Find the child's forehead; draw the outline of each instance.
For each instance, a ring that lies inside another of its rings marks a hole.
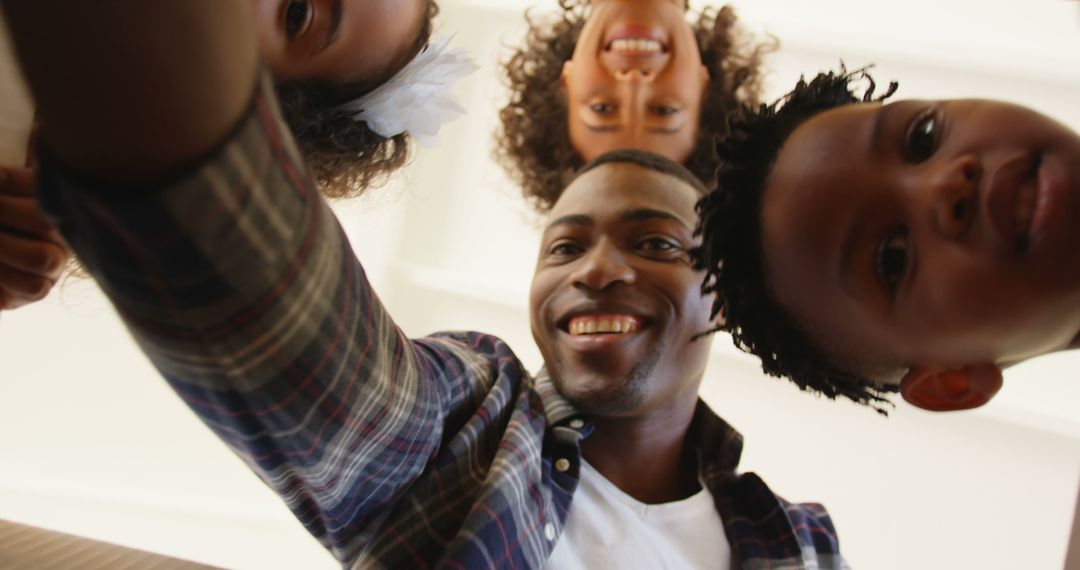
[[[808,172],[820,172],[822,167],[844,169],[853,161],[867,160],[867,154],[892,140],[889,136],[906,117],[915,113],[915,109],[927,108],[940,102],[927,100],[905,99],[887,103],[875,102],[857,103],[829,109],[810,117],[792,131],[777,151],[777,156],[769,173],[768,185],[774,184],[784,176],[794,177],[793,183],[804,180]]]
[[[765,197],[776,193],[777,188],[803,188],[830,181],[834,174],[849,169],[854,161],[861,160],[863,155],[871,146],[882,106],[873,104],[860,104],[841,107],[823,112],[808,119],[793,131],[779,149],[765,184]],[[805,192],[791,193],[791,197],[804,196]]]
[[[802,152],[820,147],[824,144],[863,142],[872,133],[868,132],[880,118],[884,109],[889,106],[879,103],[858,103],[826,110],[809,118],[794,130],[780,150],[781,155],[796,149]]]

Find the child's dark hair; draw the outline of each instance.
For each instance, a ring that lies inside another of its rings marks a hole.
[[[503,67],[511,93],[510,101],[500,112],[501,127],[496,137],[496,158],[538,211],[548,211],[584,162],[569,143],[566,100],[560,81],[564,62],[570,60],[586,18],[587,0],[558,0],[563,13],[555,20],[534,18],[530,12],[526,14],[529,28],[524,47],[517,49]],[[757,103],[762,76],[760,67],[763,56],[774,48],[775,42],[756,44],[737,27],[734,9],[725,7],[704,9],[692,25],[703,63],[708,70],[710,80],[702,99],[697,144],[684,165],[710,187],[716,166],[712,140],[723,130],[727,113],[742,103]]]
[[[717,172],[717,188],[699,201],[697,207],[702,245],[693,252],[698,269],[706,270],[703,293],[716,293],[711,315],[724,314],[724,324],[713,329],[730,331],[736,347],[760,357],[764,373],[790,379],[802,389],[822,394],[831,399],[842,396],[884,412],[883,406],[890,403],[886,396],[896,390],[894,386],[881,385],[832,365],[806,333],[784,309],[777,305],[764,271],[761,218],[762,195],[771,169],[783,144],[796,128],[812,117],[828,110],[854,104],[883,101],[895,92],[898,83],[892,82],[884,95],[874,97],[875,83],[865,69],[849,73],[842,65],[839,71],[819,74],[809,82],[801,78],[793,91],[771,104],[742,108],[731,115],[729,132],[717,142],[716,149],[720,163]],[[856,80],[864,80],[868,84],[861,95],[856,95],[851,85]]]
[[[365,189],[384,183],[390,174],[408,161],[410,148],[407,132],[386,138],[371,130],[365,122],[354,120],[355,112],[340,109],[342,104],[368,92],[389,79],[426,47],[432,34],[433,22],[439,11],[435,1],[431,0],[419,34],[411,48],[383,71],[380,78],[365,81],[363,85],[349,86],[316,83],[309,81],[284,81],[276,83],[276,90],[283,116],[294,136],[300,152],[307,160],[321,193],[328,198],[343,198],[359,196]]]

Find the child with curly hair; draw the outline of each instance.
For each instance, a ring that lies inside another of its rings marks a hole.
[[[737,346],[760,357],[765,373],[791,379],[801,388],[881,407],[889,393],[899,390],[905,400],[921,408],[937,411],[969,409],[987,403],[1002,386],[1002,369],[1038,355],[1076,348],[1080,339],[1080,194],[1080,137],[1069,128],[1030,109],[996,101],[974,100],[882,102],[895,91],[895,83],[880,97],[866,71],[841,71],[820,74],[773,104],[744,109],[733,115],[731,132],[719,145],[718,189],[698,203],[703,244],[697,252],[698,265],[708,273],[703,290],[718,293],[712,312],[723,312]],[[867,83],[860,95],[851,84],[858,81]]]
[[[284,116],[322,194],[330,198],[356,197],[368,188],[385,182],[390,174],[407,163],[411,137],[423,141],[433,137],[440,123],[452,115],[433,112],[455,106],[430,104],[434,98],[445,100],[448,84],[475,67],[460,53],[447,49],[445,40],[429,44],[438,7],[434,0],[251,0],[262,59],[275,78],[275,89]],[[33,193],[34,178],[30,169],[9,169],[0,175],[0,310],[13,309],[44,298],[65,270],[71,255],[54,229],[39,211]],[[434,87],[415,80],[419,70],[437,65],[453,67],[455,72],[440,78]],[[402,104],[409,105],[414,120],[399,112]],[[395,107],[386,102],[394,96],[406,101]]]
[[[716,165],[712,141],[724,128],[727,114],[741,103],[755,103],[760,90],[762,56],[773,46],[755,42],[738,28],[734,10],[728,6],[690,13],[684,0],[559,0],[560,14],[545,18],[527,14],[529,30],[524,43],[503,66],[511,91],[510,101],[500,112],[501,128],[497,136],[496,157],[538,211],[548,211],[565,186],[569,176],[588,161],[614,149],[633,148],[654,152],[685,165],[707,185],[711,182]]]
[[[383,181],[408,160],[410,135],[431,135],[435,133],[410,133],[408,128],[420,125],[389,125],[373,112],[360,113],[380,86],[402,80],[401,76],[427,54],[438,7],[434,0],[253,0],[261,52],[276,81],[276,91],[286,120],[324,195],[334,198],[354,196]],[[429,47],[442,49],[446,46],[439,42]]]

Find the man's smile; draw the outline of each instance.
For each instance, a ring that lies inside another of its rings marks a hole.
[[[603,334],[629,334],[639,330],[642,321],[636,317],[628,315],[585,315],[572,318],[567,325],[567,331],[572,336]]]

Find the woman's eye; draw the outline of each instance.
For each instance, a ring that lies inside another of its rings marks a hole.
[[[594,103],[590,105],[590,109],[595,113],[603,115],[615,113],[615,109],[614,105],[607,103]]]
[[[284,21],[286,37],[291,40],[297,37],[301,32],[305,30],[311,20],[311,8],[308,0],[290,0],[286,6],[284,14]]]
[[[908,261],[908,234],[906,229],[899,229],[891,234],[878,245],[875,257],[875,271],[880,281],[891,293],[895,292],[907,269]]]
[[[934,112],[927,112],[916,118],[909,128],[905,145],[908,159],[914,163],[920,163],[930,158],[935,152],[937,145],[938,120]]]

